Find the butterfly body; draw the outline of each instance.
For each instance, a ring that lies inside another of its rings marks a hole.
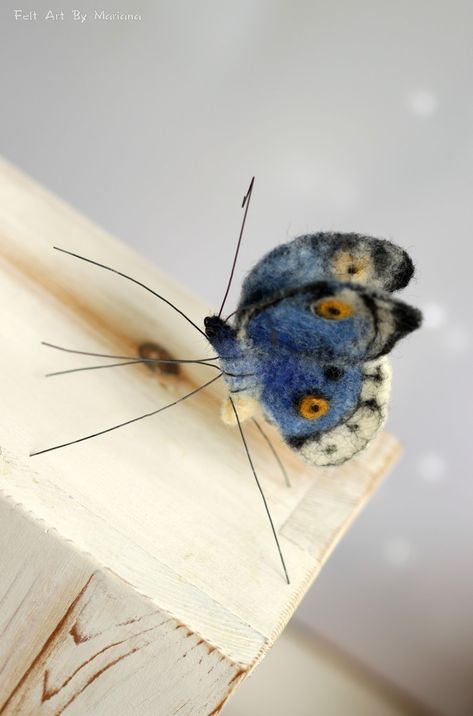
[[[240,302],[232,325],[216,316],[205,319],[206,335],[217,353],[232,400],[237,400],[244,413],[243,418],[251,417],[259,407],[268,421],[276,425],[286,443],[312,465],[339,465],[367,446],[386,419],[391,375],[386,355],[398,340],[419,326],[421,317],[417,310],[392,297],[389,292],[405,285],[413,274],[412,262],[405,252],[390,242],[353,234],[315,234],[297,238],[273,250],[256,265],[244,282]],[[223,418],[234,423],[233,411],[224,407]]]

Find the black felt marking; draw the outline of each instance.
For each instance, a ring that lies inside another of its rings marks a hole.
[[[404,288],[410,281],[414,274],[415,268],[411,258],[406,252],[403,252],[403,258],[400,266],[395,273],[389,289],[393,291]]]
[[[401,302],[397,302],[392,305],[392,312],[395,324],[395,328],[393,332],[389,337],[376,357],[388,354],[399,340],[418,328],[419,328],[422,322],[422,313],[417,309]]]
[[[336,381],[343,377],[345,371],[341,368],[337,366],[327,366],[324,370],[324,374],[327,379],[330,380]]]
[[[384,376],[380,367],[378,367],[375,373],[364,373],[363,376],[366,380],[367,379],[371,380],[376,383],[380,383],[384,380]]]
[[[376,272],[383,276],[386,274],[389,264],[389,252],[381,242],[374,245],[371,253],[375,266]]]
[[[324,452],[325,454],[330,455],[337,452],[337,446],[334,444],[328,444],[324,450]]]
[[[401,303],[396,303],[393,310],[394,315],[400,331],[404,335],[420,327],[422,320],[422,314],[418,309],[407,304]]]
[[[320,433],[313,433],[308,435],[302,436],[286,436],[285,440],[289,446],[295,449],[299,449],[300,448],[309,441],[318,442],[320,441],[321,437]]]
[[[417,309],[405,303],[392,299],[382,301],[381,293],[376,295],[377,299],[372,295],[360,292],[360,295],[366,306],[370,311],[372,315],[374,324],[374,334],[367,348],[366,354],[369,359],[373,359],[378,358],[389,353],[399,340],[418,328],[419,328],[422,322],[422,313]],[[377,342],[380,323],[380,314],[378,309],[383,309],[391,312],[394,325],[393,330],[382,345],[378,346]]]
[[[370,312],[372,316],[373,320],[373,336],[368,346],[367,345],[366,355],[370,356],[378,335],[379,327],[379,321],[378,308],[376,302],[372,296],[366,293],[360,293],[361,297],[366,306]],[[372,358],[378,356],[371,356]]]
[[[347,422],[347,427],[351,432],[356,433],[359,431],[359,424],[356,423],[352,424],[348,424]]]
[[[374,398],[363,401],[360,405],[360,407],[368,408],[370,410],[374,412],[380,412],[381,408],[381,407],[378,403]]]

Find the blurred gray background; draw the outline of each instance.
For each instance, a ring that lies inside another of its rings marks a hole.
[[[471,419],[471,309],[473,134],[473,3],[432,0],[291,1],[271,0],[136,1],[65,4],[53,8],[38,0],[21,11],[37,10],[37,21],[13,17],[21,6],[4,0],[1,9],[1,150],[5,156],[216,306],[225,286],[241,216],[239,202],[252,174],[256,175],[255,192],[231,301],[235,303],[239,280],[263,252],[300,233],[325,229],[354,230],[392,239],[410,251],[417,265],[417,278],[403,296],[425,311],[425,328],[402,343],[394,352],[394,395],[389,428],[406,444],[404,457],[339,547],[295,617],[442,715],[464,716],[473,714],[473,619]],[[115,21],[93,20],[93,9],[141,14],[141,20]],[[71,19],[75,8],[89,15],[84,23]],[[44,20],[45,13],[64,11],[64,19]]]

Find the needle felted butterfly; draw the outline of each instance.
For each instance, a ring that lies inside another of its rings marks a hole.
[[[407,253],[390,242],[356,234],[318,233],[299,237],[271,251],[251,271],[244,282],[240,300],[232,326],[217,316],[206,318],[206,335],[219,356],[229,390],[241,419],[252,416],[260,405],[266,418],[278,428],[285,442],[310,464],[323,466],[340,465],[367,446],[386,420],[391,378],[387,355],[398,340],[420,326],[422,316],[418,310],[392,297],[389,292],[405,287],[414,272],[413,264]],[[223,419],[231,423],[236,420],[231,404],[224,405]]]
[[[255,417],[261,412],[267,421],[277,427],[283,440],[309,464],[320,466],[339,465],[365,449],[386,420],[391,378],[387,355],[399,340],[420,326],[422,317],[418,310],[394,298],[391,293],[406,286],[414,273],[413,263],[406,252],[388,241],[352,233],[318,233],[301,236],[272,250],[257,263],[244,280],[237,310],[225,320],[222,315],[234,273],[254,183],[253,179],[241,205],[245,211],[228,285],[218,314],[204,318],[204,331],[167,299],[135,279],[117,270],[63,249],[59,250],[119,275],[139,285],[168,304],[207,338],[217,355],[210,359],[146,359],[129,356],[100,355],[122,361],[108,366],[94,366],[80,370],[136,363],[201,363],[220,371],[216,377],[176,401],[146,414],[81,438],[32,453],[36,455],[90,439],[163,411],[190,397],[220,377],[224,378],[229,392],[221,414],[226,423],[237,425],[268,516],[287,580],[288,575],[268,506],[256,474],[242,427],[243,421],[252,418],[279,460],[272,445]],[[71,353],[93,354],[45,344]]]

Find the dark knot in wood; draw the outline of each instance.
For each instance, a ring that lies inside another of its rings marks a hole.
[[[171,360],[175,358],[171,353],[157,343],[153,342],[144,342],[138,346],[139,357],[148,360]],[[143,365],[147,366],[151,371],[166,375],[179,375],[181,368],[178,363],[154,363],[150,362]]]

